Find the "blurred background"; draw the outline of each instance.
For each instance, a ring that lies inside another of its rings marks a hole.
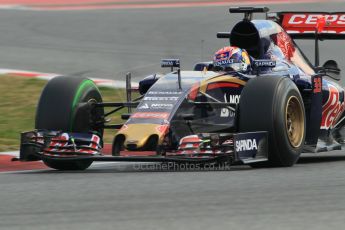
[[[242,14],[230,15],[228,10],[229,6],[246,5],[267,5],[273,11],[291,10],[338,11],[345,8],[344,1],[323,3],[327,1],[287,1],[281,0],[255,1],[221,1],[191,0],[187,1],[177,0],[157,0],[151,1],[139,0],[84,0],[56,0],[52,1],[34,0],[20,0],[10,8],[8,4],[14,4],[15,0],[0,0],[6,7],[13,10],[2,10],[0,14],[0,68],[20,69],[63,74],[73,74],[80,73],[88,77],[93,77],[115,79],[124,79],[126,73],[131,71],[135,81],[149,74],[162,71],[159,65],[161,58],[180,58],[183,69],[191,69],[196,62],[210,60],[215,51],[228,44],[227,40],[216,39],[216,33],[220,31],[229,31],[236,22],[242,19]],[[342,52],[343,41],[325,41],[320,43],[321,62],[330,59],[335,59],[343,68]],[[314,41],[301,42],[301,47],[313,62]],[[256,15],[257,19],[264,15]]]

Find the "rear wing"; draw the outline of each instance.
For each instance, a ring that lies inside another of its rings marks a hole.
[[[319,40],[345,40],[345,12],[303,12],[292,11],[288,12],[267,13],[267,18],[276,22],[281,25],[286,32],[294,39],[313,39],[315,42],[315,67],[319,67],[319,46],[318,44]]]
[[[268,13],[267,18],[275,21],[281,25],[284,29],[292,38],[297,39],[317,39],[321,40],[325,39],[338,40],[345,39],[345,12],[304,12],[290,11],[286,12]]]

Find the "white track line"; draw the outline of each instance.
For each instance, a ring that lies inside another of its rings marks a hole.
[[[11,156],[15,157],[19,157],[19,151],[11,151],[9,152],[0,152],[0,155]]]
[[[4,69],[0,68],[0,75],[6,75],[21,76],[31,78],[35,78],[45,80],[49,80],[55,77],[59,76],[63,76],[63,74],[51,73],[46,73],[30,71],[13,69],[8,69],[4,68]],[[97,86],[107,87],[112,88],[126,88],[126,82],[122,80],[114,80],[99,78],[89,78],[94,81]],[[138,83],[136,82],[132,82],[132,86],[134,87],[138,87]]]
[[[22,5],[0,5],[0,10],[33,10],[33,8],[24,6]]]

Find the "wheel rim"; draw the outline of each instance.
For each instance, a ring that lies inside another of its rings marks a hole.
[[[304,115],[302,107],[300,102],[297,97],[293,96],[291,96],[288,100],[287,105],[286,103],[285,118],[286,129],[289,141],[292,147],[297,148],[301,145],[303,140],[304,134]]]

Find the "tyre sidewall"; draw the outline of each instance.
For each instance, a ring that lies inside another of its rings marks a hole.
[[[305,112],[302,98],[297,87],[293,81],[286,77],[270,76],[260,77],[262,76],[249,80],[242,92],[239,107],[239,132],[244,132],[267,131],[269,148],[268,153],[268,163],[261,163],[258,165],[271,166],[291,166],[297,161],[302,150],[305,136]],[[285,119],[286,107],[288,101],[291,96],[295,96],[298,100],[302,108],[304,120],[304,134],[302,143],[299,147],[295,148],[291,145],[288,137]]]
[[[297,98],[299,102],[302,107],[303,116],[305,119],[305,111],[302,99],[300,94],[295,84],[289,79],[285,78],[277,88],[273,108],[273,126],[271,129],[272,136],[272,140],[271,144],[275,145],[274,148],[270,148],[270,151],[274,151],[282,166],[291,166],[296,163],[301,153],[303,147],[303,143],[298,147],[293,147],[290,142],[287,131],[286,122],[286,108],[289,98],[293,96]],[[306,123],[304,119],[304,128],[303,141],[305,138],[306,129],[305,125]],[[276,160],[275,158],[271,160]]]

